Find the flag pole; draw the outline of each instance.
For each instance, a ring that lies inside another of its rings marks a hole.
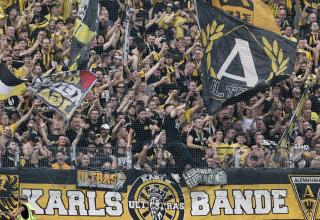
[[[128,0],[126,6],[126,14],[125,21],[124,40],[123,47],[124,51],[123,56],[123,61],[128,61],[129,48],[129,44],[130,28],[131,13],[130,12],[131,7],[130,0]]]
[[[195,10],[197,17],[196,15],[197,21],[197,23],[199,31],[201,30],[200,23],[199,24],[199,19],[197,7],[197,0],[193,0],[194,8],[195,6]]]

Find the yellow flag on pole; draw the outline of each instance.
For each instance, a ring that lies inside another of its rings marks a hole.
[[[260,28],[268,30],[278,34],[281,34],[278,26],[277,25],[271,9],[267,4],[265,4],[260,0],[212,0],[212,6],[219,8],[244,21],[252,24]]]

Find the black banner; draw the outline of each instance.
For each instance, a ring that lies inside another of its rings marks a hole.
[[[202,44],[205,51],[201,68],[202,73],[203,97],[206,105],[212,114],[222,106],[248,97],[254,88],[264,87],[277,77],[292,73],[295,60],[296,48],[294,43],[272,32],[261,29],[237,19],[223,11],[210,5],[206,2],[199,0],[197,3],[197,10],[201,31]]]
[[[89,50],[91,42],[94,37],[98,27],[98,18],[99,4],[99,0],[81,0],[79,7],[78,14],[81,20],[77,19],[75,26],[75,30],[73,34],[70,55],[70,61],[69,68],[70,70],[85,69],[87,68],[87,62],[89,58]]]

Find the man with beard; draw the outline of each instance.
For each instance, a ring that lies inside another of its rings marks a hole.
[[[5,145],[6,149],[6,153],[3,155],[2,162],[2,167],[17,167],[19,159],[19,154],[18,156],[19,148],[18,143],[14,139],[10,139]]]

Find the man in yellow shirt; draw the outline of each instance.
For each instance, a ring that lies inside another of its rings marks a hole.
[[[167,14],[161,19],[160,20],[158,25],[163,28],[166,29],[167,29],[171,26],[173,26],[174,27],[176,31],[175,34],[175,38],[178,39],[183,38],[184,36],[184,32],[183,25],[186,23],[191,21],[191,19],[187,13],[181,10],[179,10],[176,12],[171,12],[167,10]],[[172,4],[170,2],[167,6],[167,8],[170,8]]]
[[[22,79],[24,79],[28,77],[31,73],[33,66],[32,60],[31,56],[27,54],[27,55],[24,56],[23,61],[24,65],[21,67],[17,69],[14,69],[14,74],[17,78]]]
[[[67,170],[71,169],[71,166],[65,163],[65,156],[64,152],[60,151],[58,152],[57,152],[56,156],[56,160],[57,162],[53,164],[52,164],[51,168],[53,169],[60,170]]]
[[[234,151],[234,155],[239,148],[240,150],[240,162],[241,166],[244,166],[246,162],[246,158],[249,152],[250,152],[250,148],[244,144],[246,141],[245,134],[244,132],[240,132],[236,134],[236,138],[237,142],[238,143],[232,144],[229,146],[232,147]]]
[[[223,131],[219,130],[216,130],[214,138],[214,142],[212,146],[216,148],[218,157],[219,157],[220,162],[222,162],[227,154],[229,153],[231,148],[229,150],[229,145],[225,143],[223,143],[223,138],[224,136]]]

